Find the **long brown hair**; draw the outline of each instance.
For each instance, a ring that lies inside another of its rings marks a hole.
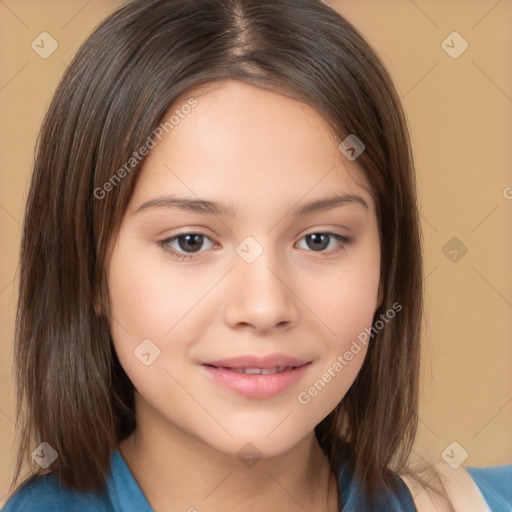
[[[56,92],[41,129],[23,230],[15,347],[18,427],[21,432],[12,490],[18,481],[24,460],[30,463],[30,453],[40,442],[48,442],[59,454],[49,470],[65,484],[81,490],[103,487],[113,449],[135,429],[133,386],[118,361],[111,339],[105,272],[110,241],[115,237],[132,192],[142,159],[104,194],[97,193],[151,136],[172,103],[194,85],[235,78],[286,95],[313,106],[332,125],[341,140],[353,133],[366,145],[358,160],[376,201],[381,243],[381,278],[383,301],[373,321],[397,302],[404,308],[372,338],[362,369],[343,400],[316,428],[319,442],[336,470],[348,453],[351,468],[363,491],[371,497],[383,486],[395,487],[394,475],[404,470],[416,435],[417,421],[422,305],[422,258],[413,161],[406,120],[393,82],[373,49],[345,18],[318,0],[134,0],[113,13],[86,40],[67,69]],[[104,314],[95,312],[95,299],[99,298]],[[47,473],[38,468],[30,476]]]

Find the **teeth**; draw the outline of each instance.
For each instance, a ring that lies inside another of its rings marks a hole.
[[[281,366],[281,367],[261,369],[262,368],[229,368],[229,370],[234,372],[248,374],[256,374],[269,375],[277,373],[281,373],[281,372],[290,370],[294,367],[290,366]],[[223,370],[228,368],[218,367]]]
[[[242,373],[249,374],[259,374],[263,373],[263,370],[257,368],[251,369],[247,368],[249,369],[240,369],[238,370]]]

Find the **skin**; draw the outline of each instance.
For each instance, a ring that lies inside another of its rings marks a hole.
[[[250,510],[337,511],[336,481],[314,435],[314,427],[340,402],[361,369],[367,349],[365,345],[307,405],[296,398],[326,372],[365,328],[369,328],[379,303],[380,244],[375,205],[357,161],[347,161],[338,148],[340,141],[331,127],[313,108],[285,96],[236,81],[224,81],[191,91],[171,107],[173,111],[193,95],[199,103],[148,153],[117,238],[113,241],[107,276],[112,312],[112,335],[119,360],[136,389],[137,430],[120,445],[120,451],[155,512],[171,510],[230,511]],[[265,355],[278,352],[312,361],[299,383],[272,398],[246,398],[211,382],[200,362],[247,354]],[[214,200],[239,209],[234,217],[159,207],[136,210],[146,201],[163,194]],[[331,196],[334,191],[361,196],[368,206],[352,203],[295,217],[290,209],[300,204]],[[198,252],[192,252],[182,237],[167,244],[189,257],[172,257],[159,242],[184,233],[202,233]],[[264,251],[253,263],[246,262],[235,250],[248,235],[254,238]],[[133,354],[143,339],[151,339],[161,354],[147,367]],[[243,464],[236,453],[250,441],[262,457],[252,468]],[[348,246],[328,236],[324,248],[318,248],[306,234],[329,233],[354,237]]]
[[[454,508],[456,512],[488,512],[489,510],[483,497],[475,483],[463,466],[453,469],[446,462],[442,461],[433,465],[444,486]],[[450,508],[432,493],[422,487],[412,478],[408,475],[403,475],[403,479],[410,491],[416,507],[419,512],[451,512]]]

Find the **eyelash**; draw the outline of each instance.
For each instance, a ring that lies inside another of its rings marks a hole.
[[[176,259],[179,259],[183,261],[188,261],[205,251],[200,251],[196,253],[182,253],[172,248],[169,244],[178,239],[187,235],[197,235],[210,240],[210,237],[201,233],[193,232],[184,232],[157,242],[158,246],[162,248],[167,253]],[[354,241],[354,237],[339,234],[330,232],[317,231],[315,232],[308,233],[301,238],[301,240],[311,235],[318,234],[328,235],[338,241],[340,247],[326,251],[317,251],[309,250],[308,252],[318,253],[319,255],[327,257],[337,253],[341,250],[352,245]]]

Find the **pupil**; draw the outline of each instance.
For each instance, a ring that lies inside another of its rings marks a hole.
[[[313,245],[311,248],[315,249],[315,247],[320,249],[324,249],[328,246],[327,235],[325,234],[319,233],[315,233],[308,236],[311,241],[312,239]]]

